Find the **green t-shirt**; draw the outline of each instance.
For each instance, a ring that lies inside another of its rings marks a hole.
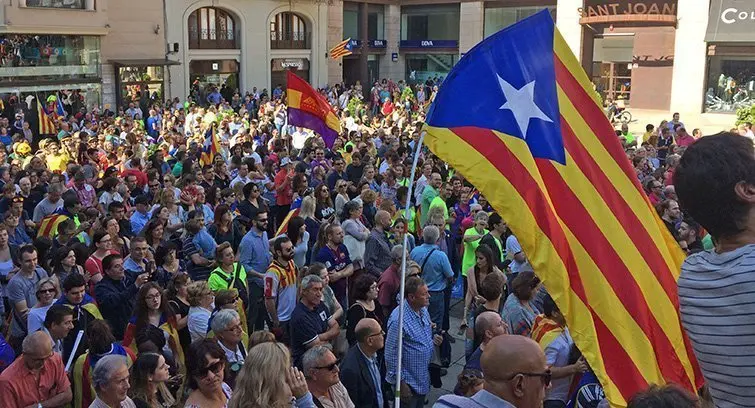
[[[428,208],[428,213],[429,213],[431,209],[437,207],[441,207],[443,210],[444,218],[446,221],[449,219],[449,215],[448,208],[444,199],[443,199],[439,196],[435,196],[437,197],[434,197],[430,204]]]
[[[480,243],[482,237],[489,232],[486,228],[480,235],[474,227],[467,229],[464,234],[465,238],[466,237],[479,234],[481,237],[473,241],[468,242],[464,242],[464,252],[462,260],[462,275],[467,277],[467,271],[475,265],[476,259],[475,252]]]
[[[432,201],[439,195],[438,191],[429,184],[425,186],[421,196],[421,204],[420,225],[421,229],[426,224],[427,218]]]
[[[212,271],[208,280],[208,285],[211,290],[215,291],[233,288],[234,287],[229,280],[232,277],[220,267],[219,267]],[[234,273],[238,273],[235,279],[239,280],[245,288],[247,284],[247,275],[244,267],[238,263],[234,263]]]

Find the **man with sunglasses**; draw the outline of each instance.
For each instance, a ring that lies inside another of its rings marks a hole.
[[[307,351],[302,358],[303,371],[306,379],[308,388],[312,395],[316,406],[326,408],[354,408],[355,406],[350,397],[347,390],[341,382],[339,376],[339,362],[328,346],[322,345],[316,345]]]
[[[53,352],[53,342],[49,334],[43,331],[37,331],[26,337],[22,343],[23,354],[17,359],[0,374],[0,407],[25,407],[34,406],[54,407],[63,406],[72,401],[71,385],[65,371],[64,364],[60,355]]]
[[[550,385],[552,373],[547,367],[546,358],[540,346],[530,338],[517,335],[501,335],[491,339],[482,355],[481,363],[484,380],[483,388],[470,398],[456,395],[446,395],[440,398],[432,407],[436,408],[542,408],[546,392]]]

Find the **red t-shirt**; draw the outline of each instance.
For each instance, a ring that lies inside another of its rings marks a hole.
[[[292,188],[290,180],[283,189],[279,190],[278,187],[282,185],[286,182],[288,175],[286,169],[279,170],[274,179],[274,183],[276,190],[276,204],[280,206],[285,205],[290,205],[292,202]]]

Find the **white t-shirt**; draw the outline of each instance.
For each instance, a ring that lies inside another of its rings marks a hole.
[[[546,362],[549,367],[564,367],[568,365],[569,361],[569,354],[574,343],[567,328],[563,333],[551,342],[545,349]],[[570,388],[572,380],[572,375],[558,379],[554,379],[550,388],[547,390],[545,400],[559,400],[565,403],[568,401]]]
[[[514,274],[525,271],[534,271],[528,260],[520,263],[513,259],[513,255],[522,252],[521,246],[517,239],[514,235],[510,235],[506,241],[506,250],[509,255],[510,253],[512,257],[512,261],[510,265],[511,272]]]

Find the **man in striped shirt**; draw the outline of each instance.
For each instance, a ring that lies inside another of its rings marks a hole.
[[[755,289],[755,234],[755,150],[750,140],[737,134],[721,133],[717,135],[702,138],[688,147],[675,171],[674,182],[682,209],[710,233],[717,245],[713,251],[700,252],[688,257],[684,263],[678,283],[681,320],[690,340],[716,407],[721,408],[755,406],[755,333],[755,303],[751,300]]]

